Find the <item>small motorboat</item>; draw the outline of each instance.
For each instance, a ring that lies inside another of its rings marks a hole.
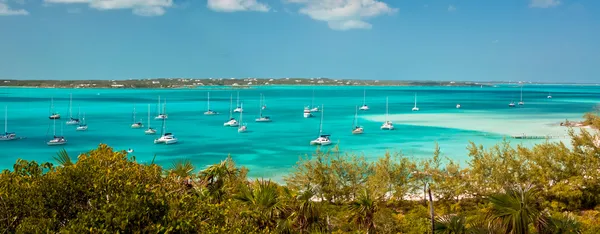
[[[239,125],[238,121],[234,118],[231,118],[231,119],[223,124],[223,126],[228,127],[238,127]]]
[[[313,116],[310,109],[308,108],[310,107],[306,107],[304,108],[304,112],[303,114],[304,118],[309,118],[313,117]]]
[[[320,135],[318,138],[310,142],[311,145],[320,145],[322,146],[329,145],[331,144],[330,135]]]
[[[135,151],[133,149],[129,148],[127,151],[127,153],[132,153]]]

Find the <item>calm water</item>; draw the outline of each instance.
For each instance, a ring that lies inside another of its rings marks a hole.
[[[63,147],[72,155],[88,151],[102,142],[120,150],[133,148],[138,161],[150,161],[155,154],[157,163],[167,166],[177,159],[189,159],[200,168],[220,161],[230,154],[238,164],[251,168],[251,176],[278,178],[291,169],[300,156],[314,152],[315,148],[308,143],[318,135],[320,112],[314,118],[306,119],[302,117],[303,106],[310,105],[313,91],[315,105],[324,105],[324,131],[332,135],[332,140],[340,145],[341,150],[364,154],[370,159],[375,159],[387,150],[401,152],[408,156],[421,158],[430,156],[435,142],[439,143],[444,155],[461,161],[467,158],[465,147],[470,140],[486,145],[500,141],[505,135],[502,130],[511,127],[511,121],[532,121],[532,127],[537,118],[557,123],[567,118],[579,118],[583,113],[591,110],[600,100],[600,86],[525,86],[523,96],[526,106],[508,109],[509,101],[519,101],[519,88],[511,84],[497,87],[368,87],[366,101],[372,110],[359,113],[359,123],[365,127],[365,135],[351,135],[355,107],[363,103],[363,87],[261,87],[239,91],[244,107],[244,120],[248,125],[249,132],[240,135],[235,128],[222,127],[229,116],[230,94],[235,106],[237,90],[227,89],[72,89],[0,88],[1,107],[8,106],[8,129],[27,139],[9,142],[0,142],[0,168],[11,168],[17,158],[48,162],[62,146],[52,148],[44,143],[52,136],[52,121],[48,119],[50,98],[54,97],[54,105],[63,118],[57,122],[57,133],[63,132],[69,143]],[[160,129],[161,121],[155,120],[158,96],[167,99],[167,131],[175,134],[180,142],[174,145],[154,145],[153,140],[156,136],[144,135],[145,126],[141,129],[131,129],[133,107],[137,110],[136,119],[146,124],[148,103],[151,105],[151,126]],[[73,112],[76,116],[79,108],[85,113],[89,128],[87,132],[76,132],[74,126],[65,126],[68,116],[69,94],[73,94]],[[444,124],[443,116],[459,117],[453,122],[475,118],[481,121],[490,120],[491,130],[471,130]],[[387,132],[378,129],[385,114],[385,99],[389,96],[389,113],[395,116],[396,131]],[[274,121],[270,123],[254,123],[259,113],[259,98],[261,93],[265,95],[267,108],[265,115],[271,116]],[[215,116],[202,115],[206,108],[207,91],[211,93],[211,109],[222,113]],[[413,96],[417,93],[420,112],[412,114]],[[402,116],[414,116],[409,123],[402,123]],[[461,109],[454,108],[458,102],[462,105]],[[546,99],[549,91],[554,98]],[[527,141],[526,145],[540,141]]]

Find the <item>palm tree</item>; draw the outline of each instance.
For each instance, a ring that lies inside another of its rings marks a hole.
[[[172,163],[171,169],[168,170],[168,174],[172,176],[175,176],[177,180],[182,180],[187,184],[185,185],[191,186],[191,180],[193,176],[193,172],[195,169],[195,167],[190,160],[179,160]]]
[[[57,152],[56,156],[52,157],[61,165],[64,166],[68,166],[73,165],[73,163],[70,157],[64,148]]]
[[[577,234],[581,233],[581,225],[570,212],[565,214],[555,215],[551,216],[549,228],[553,234]]]
[[[293,211],[290,216],[300,233],[312,233],[325,230],[325,226],[321,216],[321,209],[318,203],[311,200],[314,196],[314,193],[310,190],[306,190],[299,195],[295,197],[294,201],[298,203],[293,207]]]
[[[367,227],[367,233],[375,233],[375,228],[374,218],[375,214],[378,210],[378,206],[377,203],[368,192],[366,188],[356,199],[349,204],[349,208],[351,213],[350,218],[350,222],[354,222],[360,227]]]
[[[530,186],[526,186],[528,187],[508,188],[505,193],[493,195],[488,198],[492,205],[490,217],[492,222],[496,221],[500,222],[507,233],[520,234],[529,234],[529,225],[533,223],[538,232],[542,231],[547,225],[546,217],[540,208],[537,191]]]
[[[241,189],[240,193],[236,194],[234,198],[246,204],[250,208],[252,217],[254,218],[259,228],[271,230],[276,227],[278,223],[281,225],[288,225],[286,222],[277,222],[283,208],[279,200],[278,188],[277,185],[269,180],[256,180],[253,184],[245,186]]]
[[[464,216],[458,215],[444,215],[446,216],[439,217],[436,221],[434,229],[434,233],[438,234],[464,234],[469,233],[466,224],[466,220]]]
[[[212,198],[221,201],[227,193],[232,191],[224,191],[226,186],[226,182],[240,181],[245,180],[242,175],[243,171],[236,167],[232,159],[229,156],[227,159],[222,161],[218,164],[212,165],[199,173],[199,177],[206,188],[206,193]],[[234,186],[233,184],[230,186]]]

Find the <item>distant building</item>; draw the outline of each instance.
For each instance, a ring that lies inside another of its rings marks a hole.
[[[152,81],[152,84],[160,84],[160,81]]]
[[[111,87],[119,88],[120,87],[124,87],[124,85],[122,84],[112,84]]]

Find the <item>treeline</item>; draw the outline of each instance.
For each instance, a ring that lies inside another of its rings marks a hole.
[[[444,157],[437,146],[430,160],[415,161],[398,154],[387,154],[374,162],[366,161],[364,157],[341,153],[335,149],[300,159],[293,172],[285,178],[286,186],[263,179],[248,180],[246,168],[236,166],[231,158],[197,171],[190,161],[180,161],[165,169],[153,163],[139,164],[134,157],[105,145],[80,156],[74,162],[63,150],[55,156],[57,165],[18,160],[12,170],[4,170],[0,175],[0,233],[32,233],[55,232],[80,233],[363,233],[432,233],[491,233],[600,233],[600,147],[596,142],[599,134],[583,130],[580,134],[571,133],[573,138],[570,145],[547,142],[530,148],[512,147],[505,141],[489,149],[470,143],[468,166]]]

